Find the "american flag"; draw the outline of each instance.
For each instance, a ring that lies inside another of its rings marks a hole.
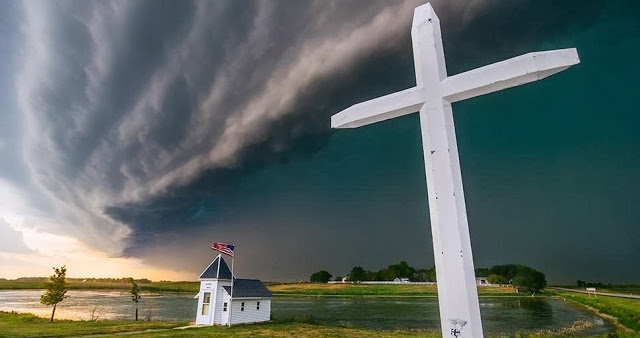
[[[234,255],[234,250],[235,246],[233,244],[219,243],[214,243],[211,248],[229,256],[233,257]]]

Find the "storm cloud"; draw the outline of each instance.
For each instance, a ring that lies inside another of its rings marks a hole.
[[[0,251],[14,253],[29,253],[34,251],[28,248],[24,242],[23,234],[21,232],[14,229],[6,222],[0,217]]]
[[[354,264],[372,264],[372,269],[403,259],[420,266],[432,265],[420,141],[414,116],[361,130],[330,132],[329,116],[357,102],[415,85],[409,33],[413,10],[421,1],[329,1],[298,2],[278,1],[79,1],[25,2],[15,10],[21,17],[20,54],[14,83],[20,120],[23,132],[18,143],[26,174],[22,180],[42,202],[42,212],[57,220],[48,225],[47,231],[70,235],[108,254],[139,257],[154,265],[170,267],[184,266],[196,272],[211,255],[207,248],[215,240],[234,241],[249,259],[239,271],[274,279],[298,278],[327,263],[327,269],[344,272]],[[601,1],[569,1],[558,6],[550,1],[432,1],[441,18],[450,75],[531,50],[570,47],[613,11]],[[476,259],[481,265],[502,263],[500,252],[491,248],[491,239],[507,223],[519,223],[524,214],[542,230],[552,219],[569,221],[570,215],[551,210],[549,219],[538,212],[549,204],[534,201],[550,191],[535,189],[550,183],[528,180],[513,193],[497,194],[510,184],[509,175],[530,175],[532,166],[546,166],[542,157],[532,156],[533,165],[511,159],[509,144],[495,145],[473,130],[480,121],[468,119],[472,110],[491,111],[497,95],[456,106],[461,152]],[[560,252],[564,242],[551,239],[535,260],[516,255],[520,263],[546,266],[549,253]],[[502,154],[507,159],[496,162],[506,180],[483,173],[490,167],[486,158]],[[556,201],[568,205],[600,190],[593,185],[578,192],[580,198]],[[622,257],[638,257],[637,248],[622,240]],[[495,122],[510,112],[501,107],[487,118]],[[553,100],[562,101],[537,85],[531,91]],[[385,245],[390,242],[399,247],[390,257]],[[623,222],[637,221],[637,213],[631,214]],[[519,204],[513,196],[530,195]],[[365,262],[354,261],[365,251]],[[559,268],[548,268],[562,279]],[[620,272],[619,278],[639,278]],[[572,171],[570,163],[559,170]],[[523,98],[522,91],[508,94]],[[575,202],[574,212],[584,206]],[[496,192],[493,202],[486,198]],[[473,146],[485,142],[485,148]]]
[[[357,17],[346,16],[358,8],[355,4],[313,3],[290,4],[261,2],[241,4],[231,1],[213,3],[197,2],[79,2],[23,3],[26,25],[25,62],[17,82],[19,105],[25,116],[27,131],[24,147],[32,177],[54,199],[60,202],[56,211],[71,221],[65,227],[75,224],[87,238],[104,248],[117,243],[104,243],[101,233],[117,233],[116,242],[129,233],[127,228],[102,214],[106,206],[139,201],[165,193],[170,188],[187,184],[209,169],[237,167],[247,147],[264,141],[272,151],[285,150],[290,138],[306,133],[306,123],[296,123],[287,137],[269,137],[280,121],[299,112],[296,108],[313,85],[349,68],[360,56],[377,51],[386,39],[387,48],[394,48],[393,36],[406,26],[415,3],[397,4],[386,8],[380,4],[370,6]]]

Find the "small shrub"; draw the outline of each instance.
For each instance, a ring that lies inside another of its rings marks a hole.
[[[316,319],[311,315],[309,314],[305,314],[302,320],[303,323],[308,324],[316,325],[317,323]]]

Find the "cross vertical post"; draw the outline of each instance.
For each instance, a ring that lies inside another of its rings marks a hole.
[[[426,10],[416,10],[412,27],[412,37],[416,74],[416,85],[425,88],[425,103],[419,111],[430,214],[437,282],[438,297],[443,300],[439,302],[441,327],[443,336],[448,335],[471,337],[482,337],[482,328],[468,225],[451,103],[443,98],[441,83],[447,76],[439,20],[430,7]]]
[[[355,128],[419,111],[435,263],[436,270],[442,337],[483,337],[473,260],[452,109],[451,103],[539,80],[564,70],[581,62],[575,48],[530,53],[452,76],[447,75],[439,21],[431,5],[427,3],[415,9],[412,30],[412,38],[417,86],[354,105],[331,117],[331,128]]]

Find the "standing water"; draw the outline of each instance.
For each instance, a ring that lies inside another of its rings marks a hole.
[[[275,297],[272,302],[272,318],[277,319],[297,318],[311,318],[318,323],[338,326],[377,329],[437,329],[439,325],[438,303],[436,298],[357,298]],[[587,335],[601,335],[613,331],[611,325],[588,311],[557,299],[540,298],[482,297],[480,301],[484,330],[488,335],[513,335],[518,331],[541,330],[559,330],[570,326],[577,321],[587,323],[593,327],[581,333]],[[135,307],[128,292],[100,291],[68,291],[69,298],[60,303],[56,311],[56,318],[88,320],[97,316],[99,320],[134,319]],[[197,302],[193,293],[161,293],[143,294],[138,306],[141,320],[194,321]],[[20,290],[18,291],[0,291],[0,311],[12,311],[36,314],[43,317],[51,316],[51,308],[40,304],[38,300],[43,290]]]

